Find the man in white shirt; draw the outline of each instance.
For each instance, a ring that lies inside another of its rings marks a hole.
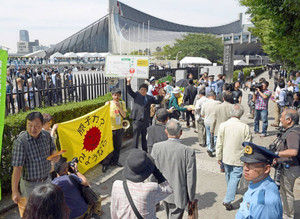
[[[153,93],[152,93],[155,89],[155,78],[153,77],[151,77],[149,81],[150,85],[148,86],[148,90],[147,95],[153,96]]]
[[[240,119],[244,112],[243,106],[239,104],[234,104],[231,109],[231,118],[225,122],[220,124],[218,135],[216,147],[216,156],[220,165],[223,160],[225,172],[227,186],[227,190],[226,195],[224,199],[223,204],[227,210],[232,210],[231,202],[234,201],[238,184],[242,176],[243,170],[243,165],[240,158],[244,153],[244,148],[241,144],[245,141],[251,141],[251,134],[250,127],[246,124],[240,121]]]
[[[216,139],[212,134],[211,136],[211,127],[213,123],[214,119],[214,116],[217,104],[218,106],[222,102],[214,100],[216,99],[216,95],[214,91],[210,91],[207,95],[208,100],[204,103],[203,104],[201,110],[201,117],[204,118],[204,123],[206,131],[206,138],[207,152],[210,157],[214,157],[216,156],[212,153],[215,151],[215,147]]]
[[[198,97],[200,98],[196,101],[195,108],[195,118],[197,122],[197,128],[199,145],[202,147],[206,147],[206,134],[205,129],[204,120],[201,116],[201,108],[203,104],[204,103],[208,100],[206,96],[205,95],[205,89],[201,89],[203,90],[199,90]]]

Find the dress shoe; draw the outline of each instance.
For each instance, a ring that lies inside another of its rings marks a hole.
[[[187,124],[186,127],[189,128],[190,128],[190,125]]]
[[[226,210],[230,211],[231,209],[232,211],[233,207],[230,203],[227,203],[223,202],[224,207],[225,205]]]
[[[215,156],[212,151],[208,150],[207,151],[208,155],[211,157],[215,157]]]
[[[195,128],[196,128],[196,125],[194,121],[192,127]]]
[[[123,165],[118,162],[113,164],[114,166],[123,167]]]
[[[198,133],[198,132],[195,128],[194,133]]]
[[[108,165],[103,165],[102,170],[103,174],[104,173],[107,171],[108,167]]]
[[[225,172],[225,169],[220,169],[220,172],[223,173]]]

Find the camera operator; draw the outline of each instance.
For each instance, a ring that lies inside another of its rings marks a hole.
[[[294,199],[293,190],[295,181],[300,175],[299,149],[300,135],[300,128],[298,124],[299,120],[299,116],[296,110],[292,109],[287,109],[282,112],[280,120],[285,131],[281,137],[281,141],[279,141],[276,154],[281,157],[277,160],[277,163],[282,165],[283,167],[281,171],[280,186],[280,192],[283,205],[283,218],[294,218]]]
[[[262,125],[262,132],[260,136],[262,137],[266,137],[267,136],[268,118],[268,102],[270,97],[272,93],[271,91],[267,89],[269,84],[268,82],[264,80],[256,85],[256,91],[254,95],[253,96],[253,102],[255,102],[255,108],[254,127],[254,134],[260,133],[259,132],[259,121],[261,120],[263,124]]]
[[[57,178],[52,181],[53,184],[60,186],[63,191],[65,199],[67,205],[71,210],[70,214],[70,218],[76,218],[81,216],[85,216],[86,214],[90,215],[94,213],[100,215],[101,203],[101,198],[99,197],[98,201],[95,206],[89,206],[77,186],[80,184],[84,186],[89,186],[89,183],[84,175],[79,172],[77,166],[78,160],[74,158],[71,162],[67,163],[67,158],[61,157],[59,161],[55,164],[54,169],[57,174]],[[78,184],[78,185],[74,185],[76,184],[70,179],[69,173]],[[73,172],[74,173],[70,173],[69,170]]]
[[[270,126],[277,127],[279,126],[279,122],[280,116],[282,112],[286,106],[286,102],[287,98],[285,84],[284,80],[280,79],[278,83],[278,87],[277,87],[274,95],[272,96],[275,97],[270,99],[277,104],[274,105],[275,109],[274,107],[274,123]]]

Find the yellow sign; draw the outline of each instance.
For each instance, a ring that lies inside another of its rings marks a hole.
[[[112,131],[111,127],[110,112],[110,105],[106,105],[98,109],[83,116],[70,121],[58,124],[58,132],[61,148],[65,150],[64,156],[70,161],[72,158],[77,157],[79,162],[78,165],[79,171],[82,173],[93,167],[101,161],[110,153],[113,151]]]
[[[140,59],[138,59],[137,62],[137,66],[141,66],[146,67],[148,66],[148,60]]]

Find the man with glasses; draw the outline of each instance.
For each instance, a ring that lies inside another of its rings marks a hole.
[[[272,163],[274,158],[280,158],[276,154],[265,148],[249,142],[244,142],[243,145],[245,147],[245,151],[244,155],[240,159],[244,162],[243,167],[243,173],[246,180],[250,182],[247,192],[244,194],[243,201],[240,205],[240,209],[238,211],[236,215],[236,219],[257,218],[281,219],[283,214],[282,206],[280,196],[277,185],[274,182],[269,175]]]

